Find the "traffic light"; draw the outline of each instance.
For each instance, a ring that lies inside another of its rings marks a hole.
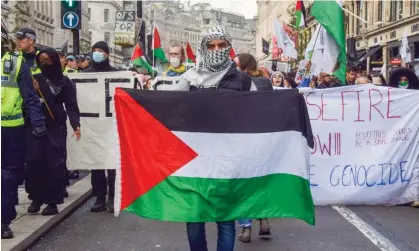
[[[81,10],[81,1],[77,0],[62,0],[61,3],[61,28],[64,29],[68,29],[77,30],[81,29],[81,17],[82,19]]]

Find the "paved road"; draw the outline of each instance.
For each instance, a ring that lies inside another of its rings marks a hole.
[[[283,219],[276,219],[271,221],[273,237],[269,242],[257,239],[258,226],[254,226],[252,243],[248,244],[237,242],[235,250],[242,251],[309,251],[326,251],[330,250],[351,251],[399,250],[404,251],[419,250],[419,210],[408,207],[401,206],[397,207],[349,207],[350,211],[356,214],[354,218],[343,216],[337,211],[330,207],[316,207],[316,226],[312,227],[299,220]],[[117,219],[107,212],[99,213],[90,213],[89,208],[95,200],[91,199],[36,243],[30,250],[37,251],[72,251],[79,250],[88,251],[105,250],[128,251],[132,250],[149,251],[187,251],[188,247],[185,230],[185,224],[154,221],[143,219],[131,214],[123,213]],[[216,224],[207,224],[207,237],[209,245],[209,250],[216,250]],[[380,243],[377,247],[369,238],[376,240]],[[355,225],[362,229],[366,234],[365,236]]]

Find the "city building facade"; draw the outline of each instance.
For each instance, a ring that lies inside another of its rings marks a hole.
[[[173,1],[149,1],[144,9],[144,17],[148,25],[147,30],[150,35],[152,28],[155,24],[160,32],[161,44],[166,52],[172,44],[179,44],[184,46],[189,42],[196,55],[201,40],[202,32],[217,25],[225,26],[231,35],[233,39],[232,43],[236,53],[250,53],[254,55],[256,48],[255,40],[256,32],[256,26],[254,20],[248,20],[242,15],[214,8],[208,3],[202,2],[191,5],[189,1],[185,3]]]
[[[256,59],[262,64],[266,61],[272,60],[272,51],[273,47],[272,38],[274,34],[273,29],[274,20],[277,19],[288,24],[291,20],[291,16],[289,12],[289,6],[295,5],[295,1],[273,1],[257,0],[257,7],[258,9],[256,19]],[[270,43],[269,55],[264,54],[263,51],[262,38]]]
[[[355,44],[357,63],[363,70],[372,71],[379,71],[382,67],[386,68],[386,75],[392,70],[401,66],[403,62],[401,62],[399,50],[403,36],[406,32],[412,56],[413,64],[419,63],[419,0],[403,1],[346,1],[345,6],[349,11],[364,19],[366,22],[354,17],[353,15],[347,15],[347,38],[354,38]]]
[[[393,69],[400,67],[402,63],[400,59],[399,49],[403,37],[406,31],[410,48],[412,55],[413,65],[419,63],[419,0],[399,1],[401,0],[381,1],[371,1],[345,0],[343,7],[349,11],[345,11],[345,26],[348,50],[348,57],[352,59],[350,63],[357,66],[362,70],[369,72],[374,71],[380,71],[385,68],[386,76]],[[258,14],[256,18],[257,33],[256,48],[256,53],[257,59],[261,62],[271,59],[273,28],[274,17],[286,23],[291,21],[295,6],[295,1],[267,1],[257,0]],[[311,14],[312,1],[303,1],[306,8],[306,21],[307,27],[299,30],[297,47],[299,60],[304,57],[304,52],[316,28],[317,22]],[[265,55],[262,51],[262,38],[270,43],[270,55]],[[353,53],[350,48],[353,44]]]
[[[55,44],[53,40],[54,36],[55,24],[57,21],[54,14],[56,12],[54,1],[50,0],[42,1],[25,1],[17,0],[11,1],[1,0],[1,15],[9,31],[12,33],[16,32],[19,28],[26,27],[33,29],[37,35],[37,45],[40,47],[46,46],[51,47]]]
[[[124,54],[120,45],[114,45],[114,27],[116,16],[117,11],[123,10],[123,1],[119,0],[120,1],[111,0],[113,1],[101,0],[89,0],[87,12],[88,12],[89,32],[90,42],[92,46],[99,41],[104,41],[108,44],[110,51],[109,55],[109,59],[111,63],[114,67],[121,67],[125,66],[124,58]]]

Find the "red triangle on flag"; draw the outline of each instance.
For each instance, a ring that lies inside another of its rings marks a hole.
[[[230,53],[229,54],[231,59],[233,59],[234,58],[236,54],[234,49],[232,46],[230,49]]]
[[[143,53],[141,47],[140,48],[139,44],[135,44],[137,45],[135,46],[131,60],[132,61],[143,56]]]
[[[115,106],[117,121],[118,133],[120,137],[121,175],[121,211],[130,205],[137,199],[158,184],[198,156],[198,154],[156,119],[143,107],[126,92],[120,88],[116,88],[115,93]]]
[[[156,26],[154,26],[153,35],[153,45],[152,49],[162,48],[161,47],[161,43],[160,36],[158,30]]]

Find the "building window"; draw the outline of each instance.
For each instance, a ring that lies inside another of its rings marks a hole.
[[[359,35],[360,33],[360,28],[362,24],[361,25],[360,20],[356,19],[354,20],[355,22],[356,29],[355,31],[355,35]],[[356,15],[359,17],[361,14],[361,2],[357,1],[359,2],[356,2],[356,7],[355,5],[356,11]]]
[[[104,40],[106,43],[106,45],[107,43],[109,47],[110,39],[110,32],[105,32],[104,35]]]
[[[88,20],[91,21],[91,8],[88,8]]]
[[[413,15],[419,13],[419,0],[412,0],[410,3],[410,15]]]
[[[390,3],[390,21],[396,21],[397,13],[397,1],[393,0]]]
[[[89,46],[93,45],[92,44],[92,33],[93,32],[89,31]]]
[[[369,2],[365,1],[363,6],[364,10],[364,17],[365,21],[369,22],[368,21],[368,3]],[[369,23],[365,23],[365,28],[367,28],[368,24]]]
[[[377,21],[382,22],[383,20],[383,3],[382,1],[378,1],[378,7],[377,5],[378,10],[378,14]]]
[[[402,19],[403,17],[403,0],[400,0],[398,6],[398,11],[397,9],[398,13],[398,19]]]
[[[104,9],[104,22],[109,22],[109,9]]]

